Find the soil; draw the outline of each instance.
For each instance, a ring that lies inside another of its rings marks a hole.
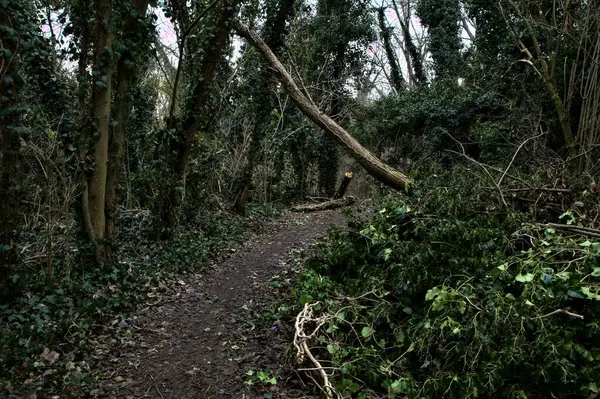
[[[219,265],[204,275],[198,275],[179,281],[168,297],[161,300],[161,304],[139,312],[134,321],[120,323],[124,331],[123,338],[112,351],[111,359],[103,368],[104,377],[101,386],[103,392],[111,392],[104,398],[156,398],[160,399],[247,398],[301,398],[317,396],[315,387],[303,381],[290,365],[291,327],[280,322],[270,309],[289,294],[289,287],[296,274],[289,261],[292,253],[309,246],[331,226],[343,224],[343,218],[337,210],[305,214],[291,214],[277,222],[270,224],[266,232],[251,238],[241,247],[231,251]],[[276,385],[259,381],[256,372],[268,369],[277,380]],[[254,377],[247,374],[249,370],[254,370]]]

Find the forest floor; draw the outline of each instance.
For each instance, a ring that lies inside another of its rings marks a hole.
[[[289,295],[290,285],[296,275],[289,260],[299,251],[308,247],[332,225],[341,225],[344,219],[338,211],[326,211],[309,214],[292,214],[270,224],[263,234],[254,236],[239,248],[231,250],[217,266],[204,274],[180,280],[158,304],[142,310],[130,321],[120,321],[119,326],[123,331],[120,339],[108,348],[99,348],[96,354],[100,360],[101,380],[100,387],[104,398],[156,398],[160,399],[247,398],[295,398],[310,397],[313,387],[306,386],[289,365],[289,350],[293,335],[293,327],[281,324],[276,317],[267,317],[271,307]],[[272,377],[276,378],[275,385],[265,381]],[[258,376],[258,371],[271,370],[261,375],[263,382]],[[248,375],[249,370],[254,371],[253,376]]]

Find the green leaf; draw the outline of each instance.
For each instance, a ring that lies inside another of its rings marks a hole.
[[[334,346],[329,344],[328,346],[327,344],[327,349],[330,354],[335,354],[337,352],[337,348]]]
[[[272,385],[276,385],[277,383],[277,379],[274,377],[271,378],[267,380],[267,383],[270,383]]]
[[[386,248],[384,252],[384,259],[385,261],[389,260],[390,256],[391,256],[392,250],[391,248]]]
[[[248,370],[246,374],[250,376],[253,376],[255,374],[254,370]]]
[[[527,273],[526,275],[522,275],[520,272],[515,278],[516,281],[524,283],[526,282],[530,282],[533,280],[534,276],[532,273]]]
[[[396,338],[397,342],[403,343],[405,340],[405,335],[402,329],[399,329],[396,334]]]
[[[427,291],[426,295],[425,300],[432,300],[436,298],[439,294],[440,293],[440,289],[437,287],[435,287]]]
[[[594,382],[593,382],[589,384],[588,389],[593,392],[596,393],[600,392],[599,391],[597,384]]]
[[[590,274],[594,277],[600,277],[600,267],[595,267],[592,273]]]
[[[366,327],[363,327],[361,332],[362,336],[366,338],[372,334],[372,328],[368,326],[364,326]]]
[[[596,300],[600,300],[600,295],[599,295],[596,293],[591,291],[590,287],[582,287],[581,290],[582,293],[590,299]]]

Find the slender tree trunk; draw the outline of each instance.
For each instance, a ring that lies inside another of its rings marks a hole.
[[[167,190],[167,194],[162,205],[163,214],[162,218],[166,227],[172,227],[176,225],[176,210],[178,203],[179,191],[177,185],[182,182],[189,156],[196,140],[196,136],[203,116],[203,110],[208,98],[208,93],[215,76],[218,64],[229,39],[231,21],[235,13],[238,0],[230,0],[221,6],[220,16],[213,34],[206,44],[206,51],[202,61],[201,72],[201,77],[196,83],[192,94],[193,104],[186,112],[187,116],[182,125],[182,135],[171,142],[171,153],[175,154],[170,160],[170,186]]]
[[[94,77],[93,85],[92,104],[94,123],[96,123],[96,140],[93,153],[94,161],[93,170],[88,183],[88,209],[83,211],[89,214],[92,229],[88,233],[92,241],[96,240],[100,250],[103,245],[102,241],[105,236],[105,221],[106,181],[108,166],[108,149],[110,129],[111,84],[112,76],[110,48],[112,44],[111,31],[111,0],[97,0],[95,13],[96,19],[96,39],[94,45],[94,69],[96,73]]]
[[[0,265],[0,284],[4,283],[10,278],[12,267],[17,261],[17,253],[14,241],[17,235],[19,197],[17,177],[20,160],[20,141],[19,134],[17,101],[22,82],[19,72],[20,67],[19,54],[22,44],[18,32],[20,27],[15,25],[17,18],[11,12],[18,11],[19,5],[17,0],[10,0],[6,2],[0,2],[0,54],[11,54],[11,57],[0,57],[0,83],[0,98],[2,98],[0,112]]]
[[[391,79],[392,85],[398,94],[405,90],[406,84],[404,79],[393,47],[391,41],[390,29],[385,22],[385,9],[381,6],[378,10],[378,19],[385,50],[390,65]]]
[[[417,83],[425,82],[425,75],[423,65],[423,61],[418,49],[415,45],[411,35],[409,27],[410,21],[410,15],[411,11],[409,7],[407,7],[404,13],[404,21],[399,10],[396,0],[391,1],[401,27],[403,37],[409,58],[407,56],[407,63],[412,72]]]
[[[254,172],[254,167],[258,157],[261,147],[263,134],[261,134],[265,129],[271,114],[272,104],[272,96],[268,87],[272,86],[269,72],[262,69],[255,85],[256,89],[254,93],[256,118],[253,128],[247,163],[237,185],[239,188],[234,204],[234,210],[239,214],[243,215],[246,211],[247,202],[249,195],[249,188],[251,184]],[[271,7],[268,11],[267,20],[265,24],[265,41],[272,51],[277,55],[283,46],[286,32],[286,23],[293,15],[295,0],[271,1]]]
[[[84,126],[88,121],[89,114],[87,108],[88,104],[87,97],[87,89],[89,85],[89,77],[87,72],[87,68],[89,59],[89,47],[90,35],[86,18],[81,18],[81,22],[82,30],[80,40],[80,48],[78,62],[78,76],[77,74],[78,90],[77,94],[79,109],[79,133],[83,135]],[[88,8],[88,2],[83,0],[83,14],[87,14]]]
[[[331,118],[325,114],[311,101],[302,93],[288,72],[262,39],[254,32],[239,23],[236,27],[237,33],[243,37],[261,53],[286,91],[304,114],[317,125],[323,129],[327,135],[331,137],[371,175],[383,183],[397,190],[405,190],[410,182],[408,176],[384,163],[359,143]]]
[[[106,199],[105,212],[106,216],[105,237],[107,241],[105,249],[107,258],[112,258],[114,251],[114,247],[110,241],[116,235],[117,203],[117,188],[123,162],[126,131],[126,122],[132,106],[130,99],[130,87],[136,79],[136,71],[133,67],[136,60],[132,55],[132,51],[127,51],[120,59],[117,67],[116,104],[115,118],[116,125],[112,131],[109,144],[109,161],[106,183]],[[138,22],[145,14],[149,4],[149,0],[136,0],[133,5],[133,14],[128,14],[124,34],[134,33],[136,29],[141,29]],[[132,43],[131,45],[135,46],[140,44]]]

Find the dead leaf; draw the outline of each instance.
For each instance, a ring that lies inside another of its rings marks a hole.
[[[46,347],[44,347],[41,357],[44,360],[50,365],[54,364],[59,358],[61,356],[55,351],[51,351]]]

